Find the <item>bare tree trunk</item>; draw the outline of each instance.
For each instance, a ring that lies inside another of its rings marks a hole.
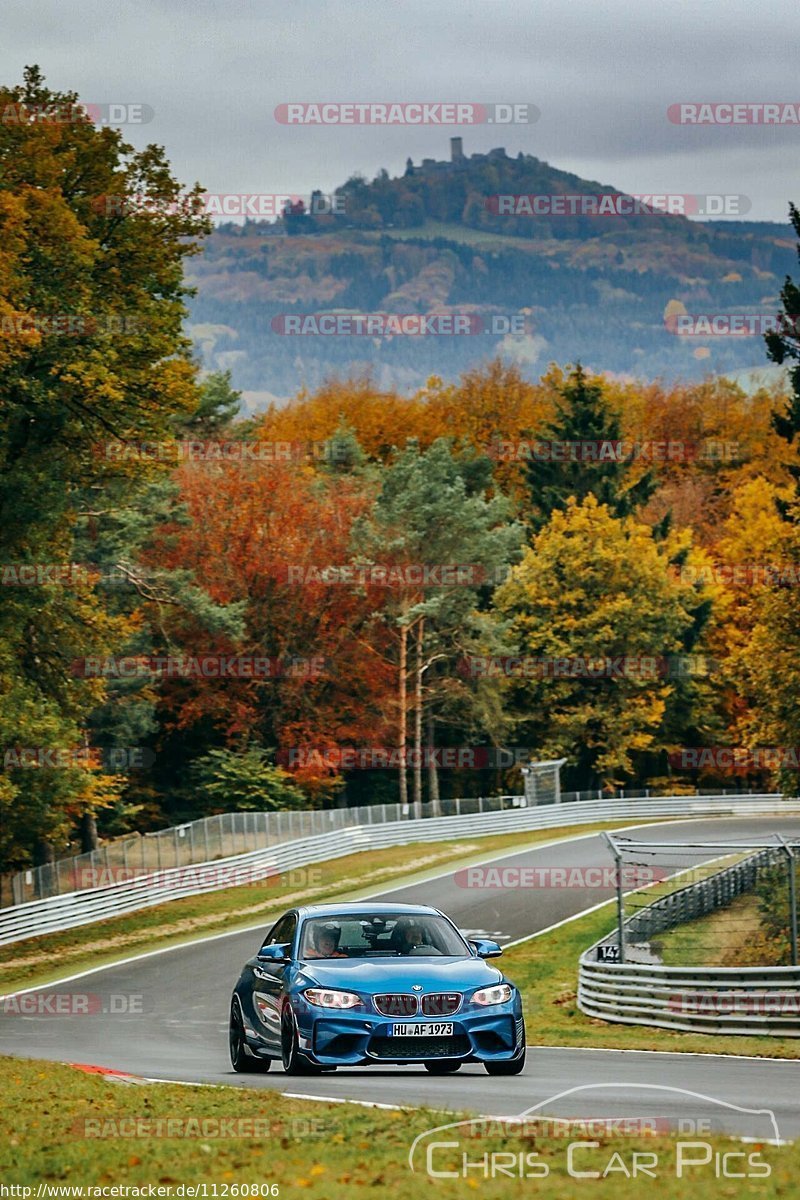
[[[97,849],[99,842],[97,831],[96,820],[94,813],[86,811],[82,814],[80,823],[81,845],[81,849],[82,853],[87,853]]]
[[[399,679],[399,716],[398,745],[400,761],[399,766],[399,797],[401,805],[408,805],[408,792],[405,762],[407,739],[407,653],[408,631],[407,626],[401,624],[400,631]]]
[[[45,839],[38,839],[36,843],[34,855],[36,864],[39,865],[52,864],[55,860],[55,852],[53,843]]]
[[[422,791],[422,735],[423,709],[422,694],[424,618],[420,618],[417,625],[416,638],[415,687],[414,701],[415,705],[414,720],[414,752],[413,797],[416,817],[421,817]]]
[[[428,762],[428,779],[429,795],[432,806],[433,815],[440,816],[440,797],[437,765],[435,759],[435,724],[433,712],[429,710],[427,717],[427,752],[429,757]]]

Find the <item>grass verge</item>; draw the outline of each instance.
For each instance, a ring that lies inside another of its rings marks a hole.
[[[651,941],[651,946],[661,957],[665,965],[680,965],[693,964],[729,967],[747,963],[746,951],[763,930],[758,896],[749,893],[737,897],[726,907],[667,931]],[[774,962],[763,965],[779,965]]]
[[[47,1197],[47,1187],[161,1188],[160,1196],[180,1196],[179,1187],[206,1185],[205,1196],[240,1197],[257,1184],[263,1197],[271,1184],[282,1200],[304,1197],[349,1200],[355,1195],[391,1195],[394,1200],[418,1200],[422,1188],[445,1200],[477,1193],[489,1200],[520,1195],[525,1182],[541,1200],[558,1200],[574,1192],[574,1177],[568,1176],[567,1137],[534,1136],[530,1125],[521,1137],[498,1125],[446,1132],[438,1138],[458,1141],[457,1149],[439,1149],[431,1160],[435,1171],[455,1170],[456,1178],[428,1178],[423,1151],[412,1174],[407,1159],[414,1137],[453,1118],[429,1110],[387,1111],[343,1103],[331,1104],[294,1100],[267,1089],[181,1087],[173,1085],[126,1086],[61,1065],[0,1058],[0,1088],[4,1094],[4,1136],[0,1143],[0,1183],[33,1189],[28,1195]],[[790,1196],[800,1170],[800,1146],[744,1145],[719,1136],[702,1138],[709,1146],[709,1162],[676,1175],[680,1143],[675,1138],[590,1134],[591,1145],[579,1149],[573,1169],[609,1173],[589,1181],[593,1199],[640,1198],[643,1185],[660,1200],[697,1200],[711,1195]],[[757,1161],[770,1170],[766,1178],[719,1178],[715,1153],[750,1154],[749,1162],[738,1156],[730,1170],[749,1172]],[[634,1151],[650,1155],[650,1176],[630,1178]],[[455,1080],[454,1094],[469,1102],[469,1089]],[[486,1165],[463,1172],[462,1156]]]

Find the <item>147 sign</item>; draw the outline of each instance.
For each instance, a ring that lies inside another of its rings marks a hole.
[[[597,947],[597,961],[602,962],[620,962],[620,949],[618,944],[605,944]]]

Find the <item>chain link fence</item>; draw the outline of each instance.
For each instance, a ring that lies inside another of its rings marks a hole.
[[[196,865],[338,829],[415,818],[430,818],[505,811],[510,808],[615,799],[646,799],[662,793],[642,789],[610,793],[596,790],[561,792],[558,784],[561,759],[552,763],[531,764],[525,777],[526,794],[443,799],[435,803],[423,803],[415,809],[414,805],[384,804],[322,810],[293,810],[227,813],[210,816],[151,833],[132,835],[103,843],[96,851],[64,857],[5,877],[0,892],[0,908],[135,878],[157,870]],[[691,793],[697,795],[754,795],[752,789],[708,789]]]
[[[152,833],[138,834],[105,843],[96,850],[47,863],[14,874],[4,892],[5,907],[133,879],[155,871],[197,865],[357,825],[381,824],[419,815],[424,818],[503,811],[526,804],[523,796],[499,796],[440,800],[438,804],[422,804],[420,813],[414,813],[414,805],[384,804],[325,810],[293,810],[229,813],[210,816]]]
[[[673,967],[690,966],[729,967],[798,965],[798,894],[800,863],[800,843],[787,842],[779,833],[754,841],[741,840],[716,843],[655,843],[604,834],[616,864],[617,916],[615,933],[597,948],[598,961]]]

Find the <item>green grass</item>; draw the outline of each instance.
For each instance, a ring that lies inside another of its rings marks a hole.
[[[577,1007],[577,965],[580,954],[615,927],[615,904],[610,902],[597,911],[567,924],[549,934],[531,939],[507,951],[503,958],[503,969],[523,993],[529,1044],[544,1045],[707,1053],[793,1058],[800,1058],[800,1039],[759,1036],[733,1036],[685,1033],[669,1030],[609,1023],[583,1014]]]
[[[0,1183],[35,1188],[42,1184],[88,1187],[165,1187],[173,1197],[180,1185],[217,1185],[216,1196],[241,1196],[241,1185],[276,1185],[281,1200],[308,1197],[330,1200],[353,1200],[353,1196],[391,1196],[393,1200],[418,1200],[422,1192],[447,1200],[477,1194],[490,1200],[527,1195],[553,1200],[578,1193],[567,1173],[567,1138],[511,1134],[507,1127],[484,1130],[481,1139],[460,1137],[459,1149],[433,1161],[441,1170],[460,1165],[463,1150],[471,1163],[499,1150],[515,1156],[531,1154],[549,1170],[546,1178],[485,1177],[473,1168],[466,1179],[428,1179],[422,1158],[413,1174],[407,1159],[413,1138],[453,1118],[430,1110],[388,1111],[342,1103],[332,1104],[292,1100],[271,1090],[167,1085],[128,1086],[62,1066],[0,1057],[4,1136],[0,1141]],[[786,1197],[792,1194],[800,1169],[800,1146],[744,1145],[721,1137],[702,1137],[716,1151],[747,1152],[771,1168],[768,1178],[722,1179],[715,1176],[714,1161],[676,1178],[677,1140],[666,1136],[599,1136],[600,1147],[580,1150],[575,1169],[603,1169],[616,1152],[616,1173],[588,1181],[592,1200],[638,1200],[644,1187],[660,1200],[696,1200],[710,1196]],[[618,1164],[631,1168],[634,1150],[657,1155],[656,1178],[626,1178]],[[481,1104],[479,1079],[473,1090],[455,1080],[454,1094],[461,1102]],[[221,1119],[228,1137],[212,1136]],[[174,1136],[152,1136],[159,1126]],[[438,1136],[452,1140],[459,1134],[449,1131]],[[486,1159],[507,1166],[510,1160]]]
[[[55,980],[91,967],[102,966],[133,954],[179,944],[204,935],[252,926],[268,926],[284,909],[300,902],[318,902],[381,890],[384,884],[419,881],[452,865],[482,862],[486,857],[556,839],[621,826],[619,821],[552,829],[409,845],[359,853],[298,869],[255,884],[189,897],[74,929],[22,940],[0,947],[0,993]]]
[[[450,241],[471,245],[489,247],[493,245],[500,247],[515,247],[522,250],[531,248],[531,239],[525,239],[509,235],[476,229],[453,222],[442,222],[428,219],[424,226],[412,228],[383,229],[365,234],[368,238],[376,240],[382,237],[387,237],[397,240],[410,240],[414,239],[429,240],[437,238],[444,238]]]
[[[763,929],[758,897],[751,893],[736,897],[728,906],[661,934],[650,943],[660,955],[665,965],[685,965],[732,966],[740,964],[743,954]],[[780,965],[775,962],[765,962],[764,965]]]

